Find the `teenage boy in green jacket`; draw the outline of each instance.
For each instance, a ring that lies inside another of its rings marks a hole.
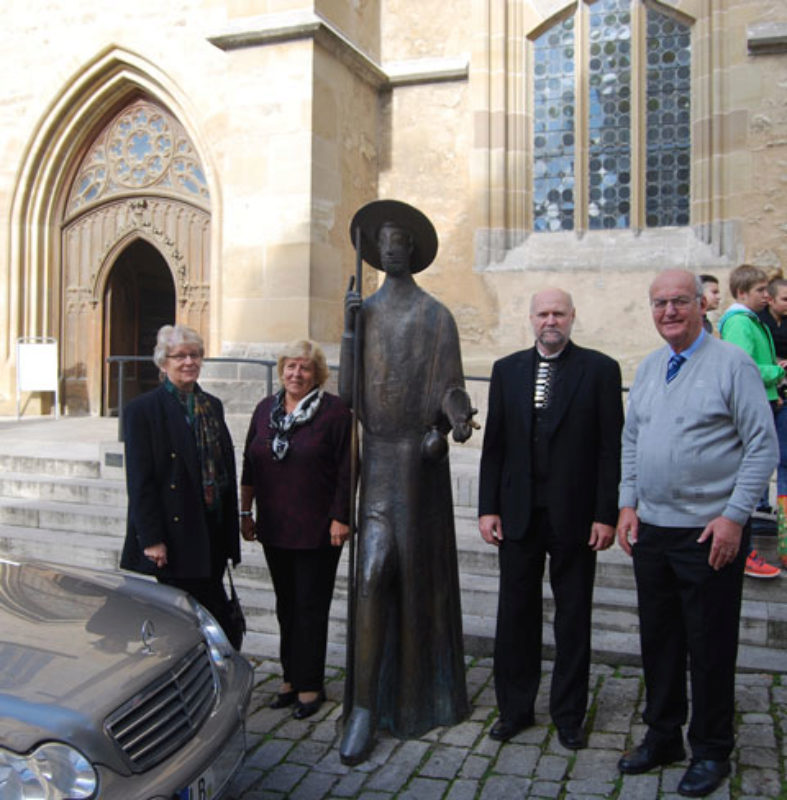
[[[730,291],[734,301],[719,321],[719,331],[722,339],[736,344],[749,354],[756,364],[762,378],[774,416],[781,404],[777,387],[785,376],[785,370],[777,363],[772,334],[757,316],[768,304],[768,282],[766,273],[757,267],[745,264],[733,270],[730,275]],[[759,578],[774,578],[779,576],[780,569],[767,563],[754,548],[750,547],[744,571],[747,576]]]

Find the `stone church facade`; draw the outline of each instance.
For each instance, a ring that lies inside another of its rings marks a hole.
[[[0,413],[11,413],[15,403],[16,344],[20,337],[55,337],[58,343],[62,403],[66,413],[108,413],[118,400],[108,356],[149,354],[157,326],[176,319],[204,334],[210,355],[270,356],[281,342],[308,335],[334,348],[341,336],[343,295],[355,264],[347,226],[356,209],[373,198],[392,197],[414,203],[431,217],[441,238],[437,261],[418,280],[452,309],[459,325],[467,372],[484,376],[495,358],[531,343],[527,319],[529,296],[544,285],[558,285],[572,291],[578,311],[575,339],[619,358],[629,379],[638,360],[658,342],[649,319],[646,287],[660,268],[679,266],[725,278],[730,268],[747,261],[769,268],[787,267],[787,4],[782,0],[349,0],[141,0],[128,6],[103,0],[12,0],[0,32],[4,90],[0,102]],[[379,275],[367,268],[364,291],[373,291]]]

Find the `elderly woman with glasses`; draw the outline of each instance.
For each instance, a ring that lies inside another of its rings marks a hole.
[[[236,565],[240,560],[240,549],[236,474],[233,446],[220,400],[202,390],[197,382],[204,354],[203,340],[195,330],[181,325],[165,325],[159,330],[152,360],[161,371],[162,385],[130,402],[123,413],[128,505],[126,537],[120,567],[152,575],[162,583],[185,590],[209,610],[232,639],[228,616],[228,601],[222,580],[228,558]]]
[[[270,707],[281,708],[293,705],[296,720],[316,714],[324,699],[324,678],[329,612],[341,547],[349,535],[350,457],[351,414],[339,398],[321,389],[329,374],[322,349],[312,341],[302,340],[285,347],[278,359],[279,391],[261,401],[255,409],[246,440],[241,481],[241,531],[246,540],[258,539],[262,544],[276,594],[276,612],[280,630],[280,656],[284,681]],[[252,515],[252,501],[256,504],[256,523]]]

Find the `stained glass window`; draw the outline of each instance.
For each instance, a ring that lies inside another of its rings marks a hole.
[[[650,227],[673,225],[689,225],[690,176],[690,32],[689,27],[650,8],[647,15],[647,85],[646,224]]]
[[[204,207],[209,205],[210,197],[205,175],[195,150],[186,132],[176,119],[153,103],[143,100],[137,100],[117,114],[96,138],[82,161],[69,195],[68,212],[73,214],[92,204],[116,196],[147,191],[177,193]]]
[[[540,231],[569,230],[574,226],[574,160],[575,144],[574,121],[575,95],[574,62],[574,20],[572,16],[540,37],[534,42],[534,94],[535,98],[533,147],[534,157],[533,199],[535,229]]]
[[[575,12],[538,35],[532,42],[533,66],[532,214],[534,231],[554,231],[578,228],[596,230],[650,226],[689,225],[690,178],[690,26],[640,0],[585,0],[577,5]],[[644,10],[647,30],[641,41],[631,33],[639,29],[633,18],[639,10]],[[641,92],[633,68],[636,50],[646,72]],[[633,194],[641,186],[644,197],[636,209]],[[644,141],[644,153],[632,153],[637,141]],[[580,42],[579,31],[587,31]]]
[[[590,7],[589,88],[589,180],[588,225],[590,229],[629,228],[631,192],[631,30],[630,0],[602,0]]]

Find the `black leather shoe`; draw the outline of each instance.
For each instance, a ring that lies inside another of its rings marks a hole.
[[[684,796],[693,797],[703,797],[714,791],[730,773],[731,769],[729,760],[693,760],[678,785],[678,793]]]
[[[511,721],[500,717],[493,725],[489,732],[489,737],[497,741],[507,741],[521,731],[533,725],[535,720],[531,717],[527,717],[521,720],[515,721]]]
[[[317,713],[325,700],[325,695],[324,690],[320,690],[317,696],[314,700],[305,703],[296,699],[293,715],[294,718],[300,720],[305,719]]]
[[[577,750],[585,748],[586,744],[585,736],[581,726],[558,726],[557,729],[558,738],[562,746],[568,749]]]
[[[270,709],[279,709],[287,707],[295,703],[297,696],[297,692],[293,690],[288,692],[279,692],[269,705]]]
[[[643,742],[637,748],[624,754],[618,763],[618,769],[624,774],[641,774],[650,770],[685,758],[685,751],[681,739],[658,745]]]

